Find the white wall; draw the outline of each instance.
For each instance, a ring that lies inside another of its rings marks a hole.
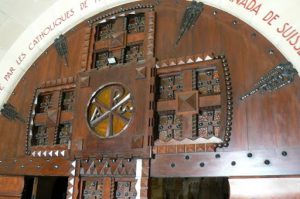
[[[26,71],[40,55],[54,40],[59,35],[66,32],[84,20],[98,13],[110,8],[123,4],[135,1],[137,0],[57,0],[54,4],[52,0],[47,0],[49,7],[42,12],[35,11],[38,17],[33,17],[22,20],[31,25],[18,24],[10,25],[1,22],[1,14],[9,9],[9,12],[16,12],[16,10],[10,7],[1,7],[0,12],[0,23],[6,28],[5,36],[0,38],[0,107],[4,104]],[[298,0],[291,0],[287,1],[277,0],[203,0],[204,3],[225,11],[244,21],[261,33],[280,50],[287,59],[292,62],[299,72],[300,70],[300,56],[294,48],[295,47],[300,48],[300,39],[296,42],[297,37],[300,32],[300,13],[298,10],[299,4]],[[295,29],[295,35],[289,42],[297,44],[294,46],[290,45],[288,41],[276,29],[281,30],[285,23],[289,23],[286,27],[292,26],[291,31]],[[269,24],[263,19],[270,10],[279,16]],[[32,7],[32,5],[28,6],[23,2],[21,7],[22,13],[30,12],[34,9],[27,9],[27,7]],[[41,39],[33,46],[34,39],[43,32],[49,33]],[[69,18],[59,24],[57,19],[67,14]],[[49,32],[47,27],[54,23],[55,21],[58,25]],[[26,1],[29,4],[38,2],[38,0]],[[0,6],[5,2],[9,0],[0,0]],[[251,11],[251,7],[257,7],[256,11]],[[5,43],[5,38],[12,42]],[[3,31],[0,25],[0,30],[1,36]],[[261,3],[260,10],[257,9]],[[9,2],[15,2],[10,0]]]

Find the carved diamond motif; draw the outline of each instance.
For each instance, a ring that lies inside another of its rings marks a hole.
[[[136,68],[136,79],[142,79],[146,78],[146,67],[144,66],[142,67],[140,67]]]
[[[186,92],[181,92],[176,94],[177,107],[176,112],[177,115],[192,114],[197,114],[199,110],[198,99],[198,91],[188,91]]]
[[[125,33],[123,32],[119,32],[112,34],[112,40],[110,45],[110,49],[121,48],[124,46],[125,38]]]

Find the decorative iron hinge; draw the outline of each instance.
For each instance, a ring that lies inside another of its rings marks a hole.
[[[243,100],[259,91],[261,94],[266,92],[267,91],[271,92],[276,90],[284,86],[293,82],[294,78],[298,73],[297,71],[290,62],[286,62],[288,63],[282,63],[277,66],[271,70],[266,74],[260,78],[260,79],[253,89],[249,92],[242,96],[240,99]]]
[[[177,39],[176,44],[177,45],[184,34],[186,32],[190,29],[192,25],[194,25],[200,15],[203,10],[204,4],[201,2],[192,1],[190,5],[186,8],[186,10],[182,19],[179,35]]]
[[[59,37],[55,39],[54,44],[57,52],[59,56],[63,58],[66,66],[68,65],[67,59],[68,49],[66,37],[64,35],[60,35]]]
[[[1,114],[6,118],[10,120],[16,120],[16,119],[24,123],[25,123],[25,119],[16,111],[15,107],[8,103],[7,103],[5,104],[4,104],[2,109],[1,110]]]

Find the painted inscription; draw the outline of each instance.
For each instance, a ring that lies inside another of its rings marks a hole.
[[[30,52],[34,50],[45,38],[57,29],[57,28],[65,23],[76,15],[75,9],[71,8],[58,17],[54,20],[48,25],[41,30],[39,34],[38,34],[29,42],[27,46],[28,50],[25,49],[25,50],[18,55],[15,61],[15,65],[13,66],[8,67],[7,71],[5,72],[3,77],[2,75],[2,79],[6,81],[4,82],[9,82],[13,77],[19,67],[28,56]],[[79,5],[80,11],[84,10],[84,9],[88,8],[88,5],[89,1],[87,0],[83,0]],[[0,95],[5,89],[6,84],[0,84]],[[90,2],[96,4],[101,2],[101,0],[100,1]]]
[[[271,27],[274,27],[274,34],[278,33],[284,40],[292,49],[292,50],[296,52],[299,57],[300,55],[300,33],[295,27],[295,26],[288,22],[282,21],[280,21],[280,15],[273,10],[270,10],[266,13],[260,13],[260,11],[262,6],[264,6],[263,1],[259,2],[258,0],[229,0],[229,2],[233,2],[232,3],[237,5],[241,8],[253,13],[257,16],[261,14],[262,17],[261,20]]]

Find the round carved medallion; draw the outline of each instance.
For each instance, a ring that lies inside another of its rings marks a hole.
[[[119,134],[125,130],[128,126],[130,122],[133,115],[134,109],[132,95],[126,87],[119,83],[109,83],[99,88],[92,96],[89,102],[87,110],[87,117],[89,128],[97,135],[102,138],[107,138],[115,136]]]

